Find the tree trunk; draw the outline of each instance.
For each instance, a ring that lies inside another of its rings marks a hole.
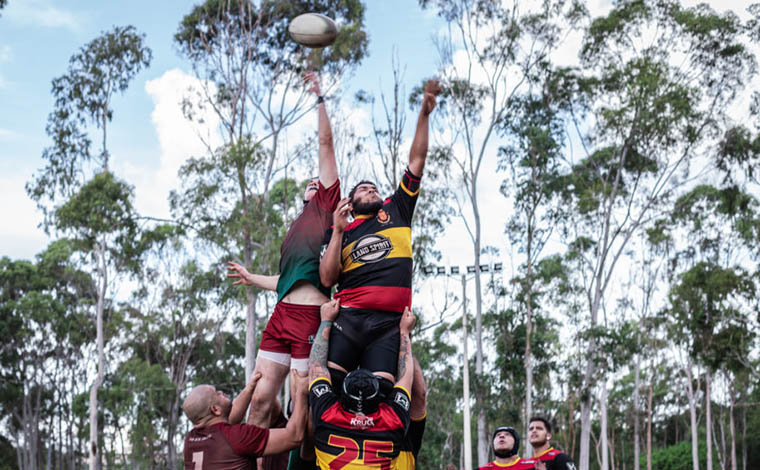
[[[742,445],[742,469],[747,470],[747,447],[746,443],[747,435],[747,405],[745,404],[742,410],[742,441],[741,439]]]
[[[100,280],[96,310],[96,328],[98,359],[97,375],[90,389],[89,398],[89,412],[90,432],[89,455],[89,470],[97,470],[99,461],[98,438],[98,390],[103,381],[104,373],[104,340],[103,317],[105,298],[107,286],[107,270],[105,256],[105,242],[101,241],[96,248],[99,265],[98,269]]]
[[[633,422],[633,431],[634,435],[633,450],[634,457],[633,468],[636,470],[640,470],[640,429],[639,410],[640,372],[640,362],[641,356],[637,353],[635,362],[634,379],[633,406],[632,414]]]
[[[472,204],[474,219],[475,236],[474,245],[476,325],[476,373],[477,381],[476,396],[478,413],[477,418],[477,434],[478,440],[477,444],[478,462],[479,466],[487,464],[488,458],[488,448],[490,444],[488,437],[485,413],[486,406],[484,393],[483,372],[482,319],[482,292],[480,272],[481,228],[481,224],[476,193],[476,178],[472,178]]]
[[[729,386],[729,398],[730,402],[729,415],[730,448],[730,460],[731,470],[737,470],[736,444],[735,427],[734,415],[735,405],[735,393],[734,384],[732,381]]]
[[[652,470],[652,407],[653,389],[653,385],[650,377],[650,380],[648,390],[647,418],[647,470]],[[639,467],[636,467],[636,470],[639,470]]]
[[[712,461],[712,429],[711,406],[711,379],[709,367],[707,367],[705,375],[705,406],[706,420],[705,424],[706,428],[706,470],[713,470]]]
[[[529,286],[527,287],[526,300],[526,341],[524,363],[526,376],[525,393],[525,400],[524,429],[527,436],[529,424],[528,420],[530,419],[533,413],[532,408],[533,365],[532,360],[531,342],[532,322],[531,289],[532,282],[530,279],[531,275],[530,260],[527,272]],[[533,453],[531,445],[525,445],[523,454],[525,458],[531,457]]]
[[[246,382],[247,384],[255,368],[257,341],[257,323],[258,321],[255,306],[257,296],[253,294],[250,289],[246,289],[246,295],[247,299],[246,314],[245,361],[245,372]]]
[[[692,452],[692,470],[699,470],[698,439],[697,417],[696,402],[696,395],[693,384],[692,375],[692,368],[693,364],[690,357],[685,371],[687,379],[687,394],[689,403],[691,432]]]
[[[601,458],[601,470],[609,470],[609,462],[608,439],[607,431],[608,426],[607,405],[607,391],[605,377],[601,378],[600,404],[599,402],[600,410],[600,436]]]

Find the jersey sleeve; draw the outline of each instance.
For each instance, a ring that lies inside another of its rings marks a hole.
[[[406,168],[398,187],[390,199],[397,207],[402,218],[407,224],[411,224],[412,218],[416,204],[420,189],[420,177],[412,174],[410,170]]]
[[[333,391],[330,381],[325,378],[318,378],[311,383],[309,391],[309,405],[312,411],[313,422],[315,426],[320,422],[320,418],[326,410],[332,406],[337,401],[337,397]]]
[[[388,402],[402,422],[405,435],[408,431],[410,426],[410,408],[411,404],[408,392],[403,387],[395,386]]]
[[[416,460],[420,449],[422,442],[426,422],[426,418],[423,418],[419,420],[411,420],[407,434],[412,446],[412,452]]]
[[[247,424],[237,424],[239,425],[224,426],[221,430],[233,451],[240,456],[249,457],[254,457],[261,456],[267,444],[269,436],[269,429],[260,428],[256,426]]]
[[[316,202],[317,206],[324,211],[330,212],[334,212],[340,199],[340,183],[338,179],[336,182],[328,188],[324,187],[321,181],[318,184],[318,189],[312,201]]]
[[[561,453],[556,456],[551,465],[547,465],[548,470],[576,470],[576,467],[574,463],[567,454]]]

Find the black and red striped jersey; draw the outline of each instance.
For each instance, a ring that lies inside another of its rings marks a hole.
[[[334,297],[340,299],[342,307],[400,312],[407,306],[411,307],[412,253],[411,223],[420,187],[420,178],[414,175],[407,168],[398,187],[390,198],[386,199],[377,215],[359,215],[346,229],[343,235],[340,272],[337,291]],[[331,228],[326,235],[324,244],[328,244],[333,232]]]
[[[388,470],[408,470],[413,468],[412,452],[404,452],[404,441],[410,422],[410,400],[408,392],[397,385],[385,401],[380,404],[376,412],[366,415],[357,415],[343,409],[327,378],[317,378],[310,386],[309,399],[315,431],[315,441],[317,464],[321,470],[340,468],[346,470],[356,470],[368,468],[380,468]]]
[[[549,449],[537,455],[533,456],[533,459],[545,462],[547,470],[576,470],[576,466],[570,457],[566,454],[560,451],[550,447]]]

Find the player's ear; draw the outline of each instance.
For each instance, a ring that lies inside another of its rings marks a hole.
[[[552,437],[552,434],[549,432],[547,432],[546,437],[547,441],[550,441]]]
[[[222,410],[220,406],[212,404],[212,405],[209,406],[209,410],[212,415],[217,416],[221,416],[222,412]]]

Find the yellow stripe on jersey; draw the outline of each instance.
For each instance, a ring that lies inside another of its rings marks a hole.
[[[389,258],[412,258],[411,235],[411,227],[393,227],[376,232],[374,235],[380,235],[390,240],[392,250],[382,259]],[[354,250],[358,242],[363,241],[364,237],[352,243],[343,249],[341,256],[342,272],[347,272],[365,265],[368,262],[362,262],[361,259],[352,259],[351,254]]]
[[[403,179],[400,183],[400,187],[404,190],[404,192],[408,194],[409,196],[414,197],[418,195],[420,191],[420,188],[413,192],[408,189],[404,183]]]

